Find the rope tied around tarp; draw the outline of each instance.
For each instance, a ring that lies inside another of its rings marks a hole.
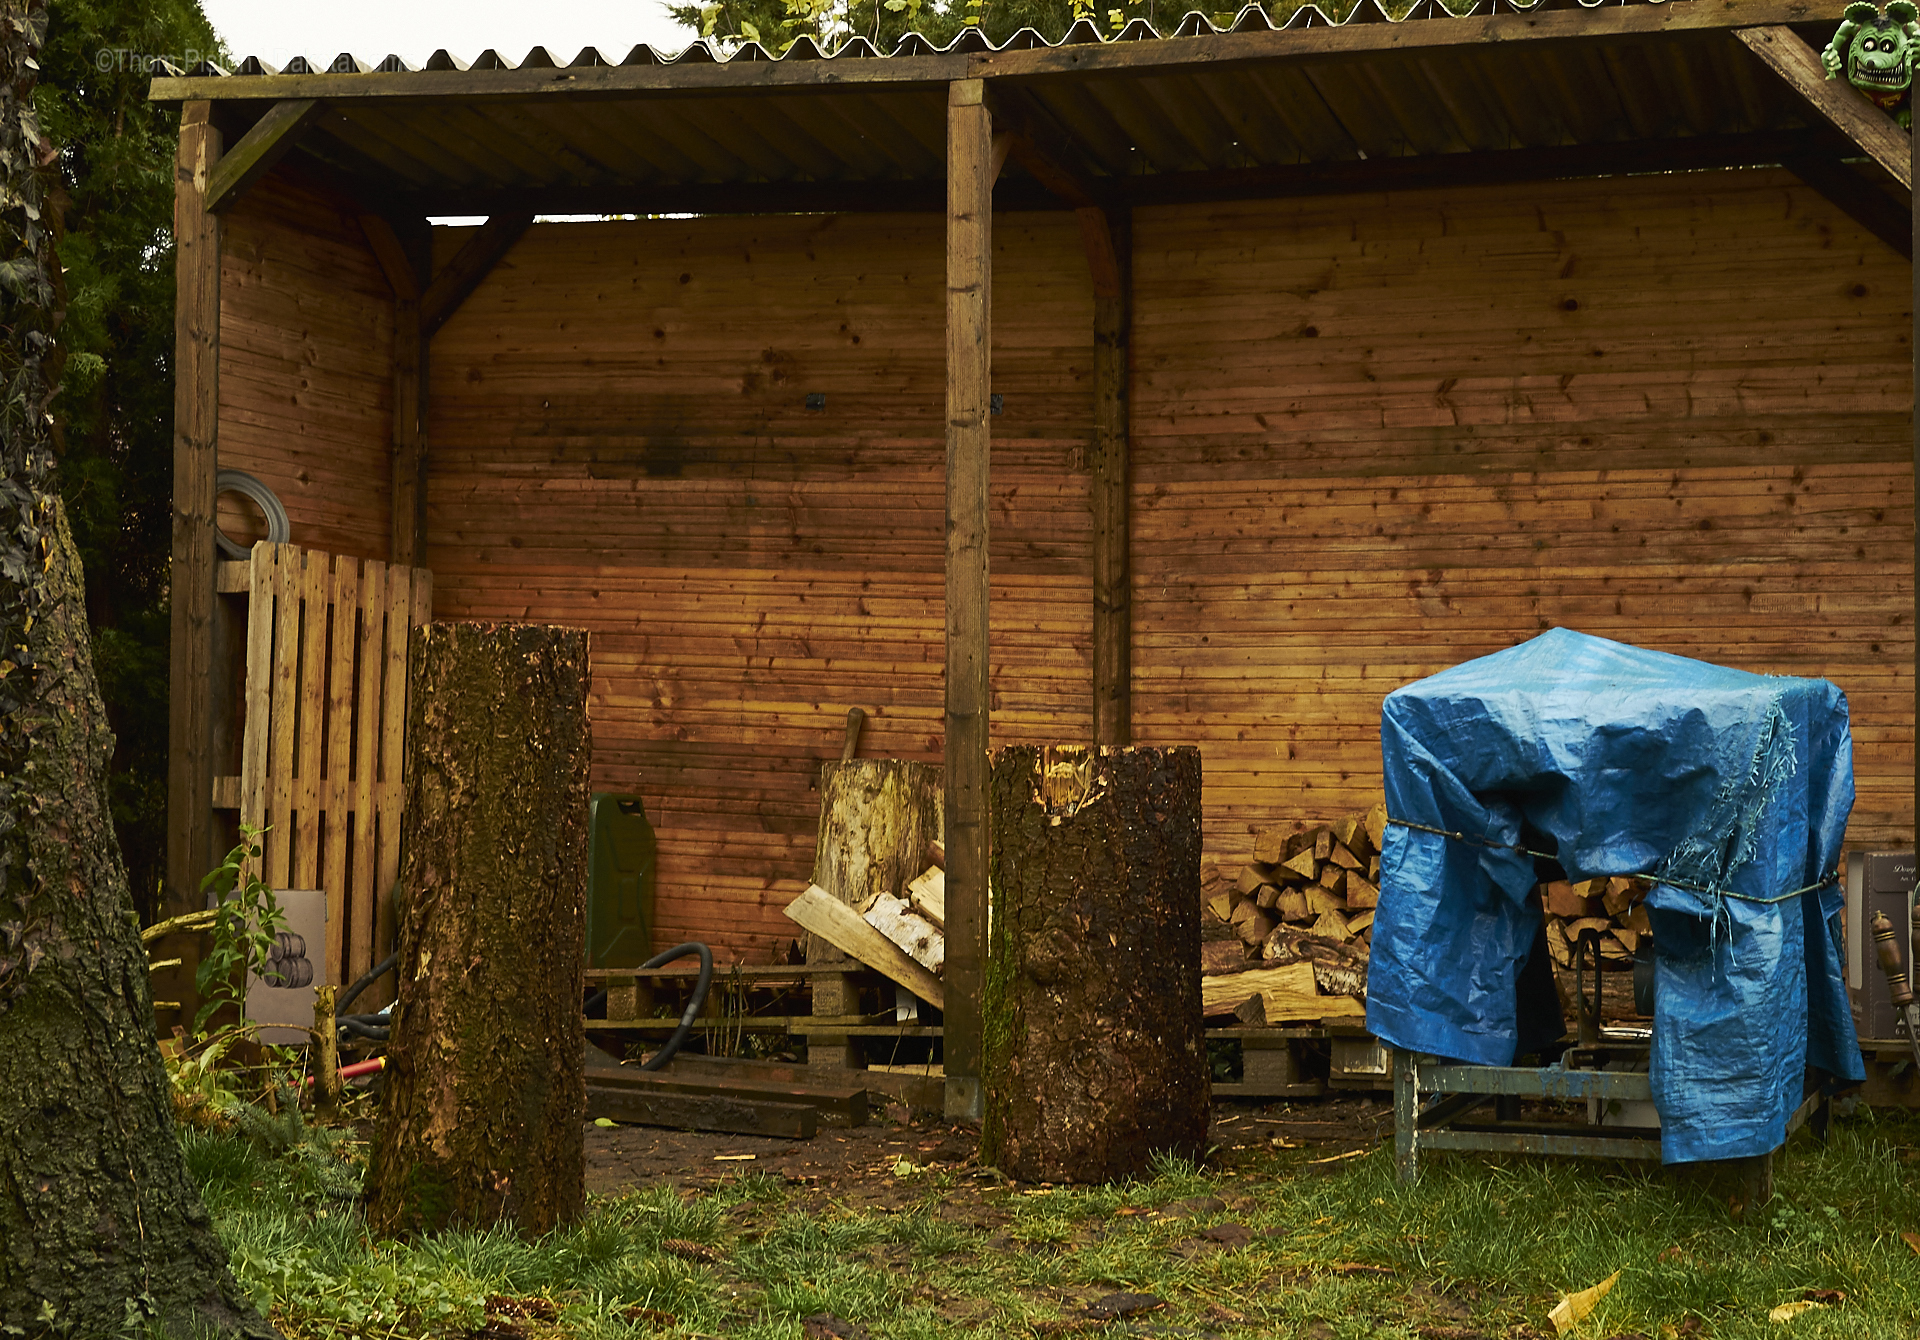
[[[1626,877],[1651,879],[1657,884],[1720,899],[1730,898],[1761,905],[1779,904],[1826,887],[1839,880],[1840,872],[1838,867],[1813,883],[1772,897],[1745,893],[1728,888],[1709,886],[1674,878],[1663,878],[1656,875],[1635,875]],[[1516,844],[1475,837],[1465,833],[1389,817],[1386,824],[1440,836],[1472,845],[1517,852],[1535,858],[1559,861],[1557,853],[1539,851]]]

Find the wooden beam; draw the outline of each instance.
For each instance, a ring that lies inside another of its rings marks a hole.
[[[1735,36],[1803,98],[1812,110],[1887,171],[1909,192],[1912,188],[1910,137],[1886,112],[1868,100],[1843,79],[1828,80],[1820,55],[1786,25],[1738,29]]]
[[[174,466],[171,532],[171,598],[166,909],[174,915],[198,906],[200,877],[213,866],[212,647],[215,574],[215,489],[219,395],[220,223],[206,205],[210,177],[221,158],[221,136],[210,120],[210,104],[203,101],[184,105],[176,164],[174,230],[176,248]]]
[[[1093,584],[1092,661],[1094,736],[1096,745],[1123,746],[1131,743],[1130,423],[1131,219],[1127,210],[1079,211],[1094,278],[1094,420],[1090,472]],[[1090,212],[1097,219],[1098,242],[1087,216]]]
[[[292,149],[303,131],[325,112],[325,104],[316,99],[290,99],[276,103],[221,158],[210,173],[205,198],[205,209],[217,213],[223,211]]]
[[[1912,280],[1911,325],[1909,348],[1914,363],[1912,382],[1914,394],[1910,431],[1913,435],[1913,500],[1915,505],[1914,566],[1910,576],[1913,606],[1910,628],[1916,636],[1916,654],[1920,656],[1920,267],[1916,267]],[[1914,706],[1913,729],[1915,785],[1909,797],[1910,822],[1914,825],[1914,848],[1920,851],[1920,673],[1914,679]],[[1914,254],[1920,254],[1920,210],[1914,210],[1910,245]],[[1910,141],[1910,154],[1920,155],[1920,139]]]
[[[1093,179],[1093,203],[1142,205],[1434,189],[1642,173],[1773,165],[1790,156],[1835,156],[1859,152],[1825,126],[1814,130],[1694,136],[1483,152],[1466,152]],[[671,183],[641,187],[571,187],[415,192],[397,198],[396,208],[418,215],[523,213],[534,214],[791,214],[944,211],[945,182],[890,181]],[[995,208],[1001,212],[1076,208],[1075,201],[1034,179],[1016,141],[1009,160],[1028,168],[1029,175],[1004,177],[995,186]]]
[[[1910,201],[1905,208],[1881,188],[1846,163],[1832,157],[1814,155],[1784,159],[1782,164],[1811,188],[1896,252],[1910,261],[1912,257],[1912,210]]]
[[[605,1118],[619,1122],[688,1130],[707,1131],[810,1140],[817,1131],[819,1117],[816,1108],[804,1104],[744,1099],[736,1097],[594,1087],[588,1090],[584,1115],[589,1121]]]
[[[424,563],[426,547],[427,396],[429,343],[423,329],[421,309],[431,270],[431,231],[424,219],[404,221],[400,227],[378,214],[361,214],[360,223],[393,291],[392,405],[389,562],[414,567]]]
[[[430,339],[514,246],[532,222],[533,211],[493,214],[427,287],[420,301],[422,338]]]
[[[987,802],[990,700],[988,559],[991,361],[992,122],[980,80],[957,80],[949,86],[947,151],[946,304],[946,600],[945,807],[947,950],[945,981],[951,996],[945,1015],[944,1047],[948,1117],[975,1121],[982,1114],[981,1071],[989,835]]]

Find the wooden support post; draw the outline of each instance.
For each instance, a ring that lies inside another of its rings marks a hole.
[[[425,560],[427,529],[427,405],[429,338],[423,323],[422,304],[431,276],[431,230],[424,220],[410,220],[398,230],[377,216],[366,216],[362,222],[394,292],[390,560],[396,566],[421,566]]]
[[[1909,347],[1914,359],[1913,387],[1914,397],[1910,428],[1913,438],[1913,492],[1915,527],[1912,580],[1913,618],[1909,625],[1915,639],[1915,665],[1913,734],[1910,738],[1914,753],[1915,785],[1910,797],[1910,821],[1913,825],[1915,850],[1920,851],[1920,267],[1912,276],[1912,338]],[[1912,211],[1912,238],[1916,255],[1920,255],[1920,208]],[[1920,139],[1909,142],[1909,154],[1920,159]]]
[[[946,592],[945,837],[947,857],[947,1007],[944,1029],[947,1116],[971,1121],[981,1117],[982,1001],[986,933],[988,842],[987,792],[990,700],[988,551],[989,417],[993,153],[992,124],[981,79],[962,79],[950,83],[947,150],[946,449]]]
[[[200,877],[213,865],[212,756],[212,621],[214,600],[220,281],[220,224],[204,205],[209,176],[221,157],[221,134],[211,123],[208,101],[184,103],[175,181],[176,309],[174,484],[171,535],[171,606],[168,796],[167,913],[176,915],[197,905]]]
[[[1094,740],[1097,745],[1120,747],[1131,744],[1131,656],[1129,399],[1131,291],[1130,216],[1123,207],[1109,210],[1086,208],[1078,210],[1094,283],[1094,417],[1090,475],[1093,581],[1092,659]]]

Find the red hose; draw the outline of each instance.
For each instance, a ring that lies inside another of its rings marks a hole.
[[[339,1078],[343,1081],[361,1076],[377,1073],[386,1068],[386,1057],[377,1057],[372,1059],[341,1067],[338,1072]],[[309,1074],[303,1082],[307,1085],[312,1085],[317,1077]]]

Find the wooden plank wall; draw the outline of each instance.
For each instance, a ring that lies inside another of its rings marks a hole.
[[[1860,792],[1849,841],[1876,849],[1912,848],[1913,656],[1910,267],[1782,171],[1746,171],[1467,191],[1140,211],[1135,220],[1135,740],[1205,745],[1208,855],[1243,862],[1251,830],[1281,817],[1326,818],[1369,804],[1379,792],[1378,711],[1391,688],[1558,625],[1762,672],[1830,677],[1848,693]]]
[[[251,472],[275,491],[290,515],[293,543],[334,553],[386,560],[389,547],[392,293],[355,217],[334,200],[277,170],[239,199],[223,218],[219,466]],[[243,546],[263,536],[257,512],[246,502],[227,494],[217,514],[223,531]]]
[[[1760,171],[1373,197],[1149,209],[1136,215],[1134,371],[1135,739],[1204,746],[1209,856],[1243,860],[1253,827],[1357,809],[1378,793],[1378,704],[1393,687],[1558,624],[1757,670],[1833,677],[1853,705],[1860,792],[1852,841],[1892,849],[1913,841],[1909,269],[1785,173]],[[594,630],[595,787],[642,794],[662,841],[658,943],[704,938],[727,956],[767,959],[792,935],[777,906],[811,867],[819,760],[836,754],[848,705],[872,711],[864,753],[938,760],[942,701],[942,254],[938,216],[633,221],[536,225],[436,338],[432,361],[428,554],[439,617],[551,620]],[[1090,432],[1091,292],[1070,217],[1009,215],[996,220],[994,529],[994,742],[1084,739],[1089,729],[1090,574],[1084,453]],[[256,323],[223,362],[223,455],[286,489],[299,543],[383,555],[387,297],[368,256],[322,211],[323,242],[355,288],[329,327],[323,268],[284,270],[292,291],[259,292],[274,249],[233,250],[229,302]],[[228,234],[263,239],[305,217],[263,190]],[[269,376],[265,350],[294,345]]]
[[[661,841],[656,942],[704,939],[726,955],[768,960],[795,932],[778,910],[812,869],[819,761],[838,755],[849,705],[870,711],[862,754],[940,760],[943,704],[944,251],[940,216],[710,219],[536,225],[436,337],[432,354],[428,553],[439,618],[540,619],[593,630],[595,788],[641,793]],[[1004,218],[996,223],[995,389],[1006,403],[994,426],[992,578],[996,741],[1091,738],[1089,566],[1084,451],[1091,429],[1091,297],[1071,215]],[[462,235],[437,229],[442,260]]]

